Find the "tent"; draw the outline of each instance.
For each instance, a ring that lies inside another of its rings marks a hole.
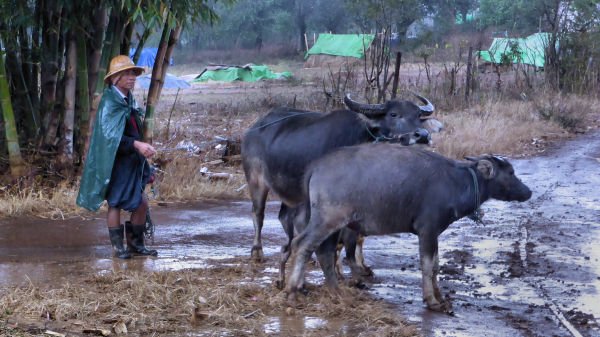
[[[139,66],[152,68],[153,66],[155,61],[158,48],[143,48],[139,59],[136,65]],[[129,55],[132,59],[135,53],[136,49],[130,49]],[[168,65],[173,65],[173,60],[171,57],[170,64]]]
[[[511,52],[511,45],[517,45],[517,54],[513,56],[511,62],[527,64],[542,68],[544,67],[545,57],[545,48],[548,44],[550,39],[550,33],[537,33],[525,38],[494,38],[490,48],[486,51],[479,51],[478,54],[484,61],[496,63],[500,63],[503,55]]]
[[[184,88],[189,88],[191,84],[173,75],[167,73],[165,79],[164,86],[163,84],[163,89]],[[137,77],[137,82],[141,88],[148,89],[150,85],[151,79],[151,74],[148,74]]]
[[[368,49],[374,38],[375,34],[320,34],[314,45],[308,51],[305,56],[305,60],[311,55],[323,54],[328,55],[352,57],[359,58],[363,58],[365,51]]]
[[[216,81],[225,81],[229,82],[239,80],[246,82],[255,82],[264,79],[279,79],[291,76],[291,73],[285,72],[277,74],[272,72],[267,66],[254,65],[248,64],[249,65],[239,66],[215,65],[207,67],[201,74],[189,83],[194,83],[205,82],[209,80]]]

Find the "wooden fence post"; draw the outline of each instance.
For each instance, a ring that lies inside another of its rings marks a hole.
[[[393,83],[391,98],[392,100],[396,98],[397,91],[398,87],[399,76],[399,72],[401,61],[402,54],[401,52],[397,52],[396,57],[395,67]]]

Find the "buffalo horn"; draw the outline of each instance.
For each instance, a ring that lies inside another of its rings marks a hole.
[[[355,112],[361,113],[369,117],[381,115],[386,112],[386,108],[385,104],[364,104],[354,101],[350,98],[350,94],[346,94],[344,98],[344,102],[349,109]]]
[[[412,92],[416,97],[424,103],[427,104],[423,106],[419,106],[420,109],[423,116],[427,116],[431,115],[434,111],[435,109],[431,102],[424,97],[414,92]]]

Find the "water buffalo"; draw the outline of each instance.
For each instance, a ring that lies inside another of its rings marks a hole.
[[[431,310],[442,311],[450,310],[451,304],[444,300],[437,283],[438,265],[438,236],[454,221],[472,213],[479,208],[480,204],[491,198],[507,201],[527,201],[531,196],[531,190],[515,176],[513,167],[508,161],[496,156],[469,157],[469,163],[452,160],[431,152],[411,147],[404,147],[393,144],[366,144],[340,149],[315,161],[307,168],[304,184],[308,218],[308,226],[292,241],[291,250],[296,254],[287,290],[289,303],[294,305],[296,294],[303,284],[305,262],[315,250],[325,276],[328,287],[335,291],[339,291],[332,261],[335,254],[336,239],[334,233],[343,228],[351,228],[364,236],[408,232],[418,235],[423,287],[423,299]]]
[[[282,200],[279,218],[290,240],[286,246],[282,247],[282,262],[289,256],[289,245],[294,234],[294,225],[292,219],[298,218],[296,208],[302,201],[302,179],[306,167],[309,163],[339,147],[355,145],[368,142],[390,141],[408,145],[415,143],[430,143],[430,133],[423,127],[423,123],[437,125],[436,121],[421,118],[433,114],[434,107],[425,97],[415,94],[425,105],[419,106],[409,101],[390,101],[384,104],[363,104],[353,101],[348,94],[344,100],[349,110],[340,110],[327,113],[314,112],[285,108],[275,109],[255,123],[244,136],[242,143],[242,162],[252,202],[252,211],[255,234],[251,255],[259,261],[263,258],[261,235],[263,224],[265,203],[269,190],[273,190]],[[351,263],[355,258],[347,254]],[[283,268],[280,275],[283,281]]]

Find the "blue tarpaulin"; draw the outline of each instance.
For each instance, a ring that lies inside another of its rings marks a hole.
[[[136,65],[139,66],[153,67],[158,49],[159,48],[152,48],[146,47],[148,48],[143,48],[139,59]],[[133,57],[135,53],[136,49],[130,49],[130,58],[134,58]],[[173,60],[171,57],[170,64],[171,65],[173,65]]]
[[[191,85],[187,82],[173,75],[167,73],[165,79],[163,86],[164,89],[183,88],[189,88]],[[151,78],[151,74],[148,74],[137,77],[137,81],[141,88],[148,89],[150,85]]]

